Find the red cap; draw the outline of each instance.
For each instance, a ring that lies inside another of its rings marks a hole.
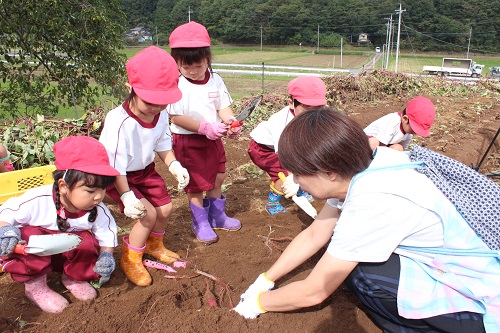
[[[207,29],[202,25],[196,22],[192,21],[190,22],[179,26],[173,30],[169,38],[169,42],[170,48],[188,48],[209,47],[211,42]]]
[[[406,114],[408,117],[411,129],[417,134],[422,137],[427,137],[430,133],[430,129],[435,119],[435,109],[433,103],[429,99],[424,97],[419,96],[410,100],[406,108]]]
[[[111,166],[107,152],[103,144],[91,137],[85,136],[69,136],[59,141],[54,145],[55,165],[57,170],[65,170],[72,169],[98,175],[109,176],[118,176],[119,172]]]
[[[182,94],[178,87],[178,80],[179,76],[177,64],[168,52],[156,46],[151,46],[142,50],[127,61],[126,66],[129,82],[136,94],[144,101],[151,104],[160,105],[165,105],[177,102],[181,99]]]
[[[302,76],[291,80],[288,84],[288,91],[291,96],[299,102],[305,105],[312,106],[322,106],[327,104],[326,97],[326,87],[324,83],[320,78],[311,76]]]

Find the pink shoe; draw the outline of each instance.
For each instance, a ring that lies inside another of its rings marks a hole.
[[[71,278],[64,274],[63,274],[62,278],[62,282],[65,287],[79,300],[83,300],[84,301],[94,299],[97,295],[96,290],[86,281],[81,281],[75,280]]]
[[[47,284],[47,276],[45,275],[40,277],[33,279],[24,283],[25,285],[25,293],[28,298],[44,311],[50,313],[61,313],[69,304],[67,300],[62,296],[49,288]]]

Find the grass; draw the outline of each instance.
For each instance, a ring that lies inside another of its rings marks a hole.
[[[361,69],[376,53],[370,48],[345,45],[341,58],[340,54],[340,48],[320,48],[319,55],[314,47],[284,46],[277,47],[265,46],[260,51],[260,45],[217,45],[212,47],[214,58],[214,63],[235,63],[259,65],[263,63],[270,65],[326,68]],[[237,99],[251,95],[278,90],[286,92],[286,85],[293,77],[278,76],[244,75],[221,73],[224,80],[233,99]],[[398,72],[422,73],[422,66],[427,65],[440,65],[443,57],[465,58],[466,54],[430,53],[406,53],[402,51],[399,56],[398,67]],[[500,66],[500,59],[498,55],[490,56],[470,54],[470,58],[480,64],[485,65],[483,75],[488,75],[490,66]],[[139,47],[128,47],[118,51],[129,59],[146,46]],[[59,116],[63,118],[75,118],[74,106],[70,105],[61,109]],[[393,72],[395,65],[395,59],[393,55],[389,62],[389,70]],[[102,100],[111,100],[115,105],[120,102],[108,96],[103,96]],[[82,116],[86,110],[82,110],[77,104],[77,115]],[[382,68],[383,63],[380,59],[374,68]],[[161,47],[169,52],[169,47]],[[19,105],[19,109],[25,106]]]

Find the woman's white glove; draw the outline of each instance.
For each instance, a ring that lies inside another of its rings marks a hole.
[[[181,190],[185,188],[188,184],[190,180],[190,177],[188,171],[181,164],[178,160],[175,160],[170,163],[169,167],[169,171],[175,176],[178,182],[178,189]]]
[[[145,207],[135,195],[133,191],[130,190],[123,193],[120,198],[124,205],[124,214],[128,217],[135,219],[139,219],[144,217],[146,215],[147,211]]]
[[[253,284],[250,285],[247,289],[240,297],[243,300],[250,296],[251,295],[257,293],[270,291],[274,286],[275,284],[273,281],[269,280],[265,274],[266,273],[261,273],[258,277]]]
[[[297,193],[299,189],[299,184],[295,183],[293,179],[293,174],[290,173],[286,178],[287,179],[283,182],[282,189],[282,190],[286,198],[289,198],[295,195],[297,195]]]
[[[260,306],[260,295],[264,292],[258,292],[250,295],[244,299],[242,299],[237,306],[232,309],[247,319],[255,319],[261,314],[267,312]]]

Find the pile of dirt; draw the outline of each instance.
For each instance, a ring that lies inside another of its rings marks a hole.
[[[61,315],[45,314],[25,297],[23,284],[12,282],[8,274],[0,275],[0,332],[50,332],[59,331],[85,333],[90,332],[218,332],[222,333],[265,332],[353,332],[377,333],[381,332],[365,314],[356,299],[343,286],[319,306],[290,313],[272,313],[263,315],[255,320],[246,320],[230,309],[230,304],[237,304],[240,295],[260,273],[268,269],[291,239],[312,222],[311,218],[297,208],[291,201],[287,202],[289,213],[269,216],[264,209],[270,182],[267,175],[257,173],[246,152],[249,142],[248,131],[237,140],[226,140],[225,144],[228,160],[225,187],[228,214],[242,220],[242,229],[236,232],[218,232],[218,243],[206,246],[197,241],[190,228],[191,216],[185,194],[176,192],[173,180],[163,164],[157,166],[160,173],[165,176],[175,209],[166,233],[165,244],[190,262],[197,269],[217,277],[233,289],[228,294],[219,284],[189,268],[184,278],[170,279],[165,277],[166,272],[150,269],[154,283],[147,287],[137,287],[128,282],[118,267],[110,281],[98,290],[99,297],[89,302],[76,301],[60,282],[60,273],[50,273],[49,285],[72,303]],[[454,158],[468,165],[478,164],[500,125],[500,105],[498,100],[490,97],[444,99],[428,96],[435,103],[438,115],[430,138],[418,140],[420,144]],[[387,113],[402,110],[408,101],[390,97],[380,102],[349,105],[345,112],[364,126]],[[302,266],[279,281],[277,287],[306,277],[322,254],[318,253]],[[482,164],[481,171],[485,173],[500,170],[500,138]],[[109,204],[116,217],[118,225],[125,230],[135,223],[118,212],[116,205]],[[207,288],[218,297],[219,307],[211,307],[206,300]],[[118,261],[121,254],[121,247],[117,247],[115,257]],[[319,210],[323,203],[317,201],[312,204]]]

